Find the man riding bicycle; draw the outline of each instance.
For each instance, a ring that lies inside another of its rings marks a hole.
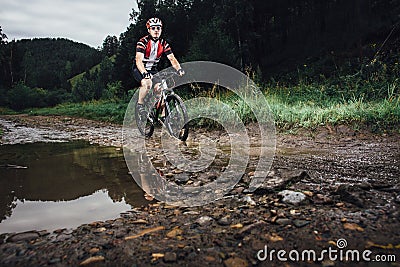
[[[140,84],[137,107],[140,114],[146,114],[144,106],[144,99],[148,92],[153,87],[152,76],[158,72],[157,65],[159,62],[162,55],[165,54],[173,67],[177,72],[179,76],[183,76],[184,72],[179,63],[172,52],[170,45],[165,40],[160,38],[163,24],[159,18],[151,18],[147,21],[146,25],[149,35],[144,36],[137,42],[136,49],[135,65],[133,72],[134,77]],[[154,90],[158,90],[159,83],[155,83]]]

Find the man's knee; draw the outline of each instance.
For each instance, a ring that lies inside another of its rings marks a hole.
[[[143,87],[147,89],[151,88],[152,84],[152,83],[151,79],[142,79],[141,83],[142,87]]]

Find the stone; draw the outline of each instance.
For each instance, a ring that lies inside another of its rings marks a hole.
[[[208,216],[203,216],[199,218],[196,220],[196,224],[197,223],[202,226],[211,224],[213,220],[214,219]]]
[[[283,197],[282,200],[282,202],[286,203],[286,204],[299,205],[306,200],[306,195],[300,192],[296,192],[291,190],[284,190],[280,192],[279,191],[278,195]]]
[[[258,187],[255,192],[255,193],[260,194],[264,194],[265,192],[277,190],[285,188],[288,184],[293,184],[305,179],[309,179],[310,177],[308,173],[306,171],[302,170],[281,170],[279,174],[275,173],[273,177],[267,176],[265,179],[263,176],[262,182],[263,180],[262,185],[258,186]]]
[[[256,205],[256,203],[250,196],[246,195],[247,196],[244,196],[242,200],[245,202],[247,202],[249,205],[254,206]]]
[[[241,258],[237,257],[233,257],[224,261],[224,266],[227,267],[245,267],[249,266],[248,262],[245,260]]]
[[[280,225],[284,225],[283,226],[291,224],[292,222],[290,219],[286,218],[280,218],[278,219],[274,222]]]
[[[27,231],[29,232],[24,232],[15,234],[10,236],[7,240],[7,242],[12,242],[27,241],[39,238],[39,233],[35,231]]]
[[[300,228],[305,226],[311,223],[310,222],[310,221],[298,219],[297,219],[293,221],[293,223],[296,227]]]
[[[357,196],[355,192],[351,192],[356,189],[354,188],[350,185],[340,185],[337,189],[335,193],[339,195],[341,200],[355,205],[361,208],[365,207],[365,205],[360,197]]]
[[[400,193],[399,195],[397,195],[396,199],[395,197],[395,202],[400,203]]]
[[[174,178],[174,181],[179,184],[184,184],[188,182],[189,180],[189,176],[185,173],[178,173],[180,174],[176,174]]]
[[[221,218],[216,222],[220,225],[224,225],[223,226],[229,225],[231,224],[231,220],[230,216],[225,216]]]
[[[164,256],[164,260],[166,263],[170,263],[175,262],[177,261],[177,257],[176,253],[172,252],[166,252]]]

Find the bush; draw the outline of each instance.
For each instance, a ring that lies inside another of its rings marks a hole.
[[[106,87],[106,88],[102,93],[102,99],[109,100],[116,100],[122,97],[123,88],[122,87],[121,81],[116,81],[118,82],[108,83]]]
[[[73,88],[72,91],[73,100],[77,102],[81,102],[88,101],[93,99],[95,95],[96,87],[95,82],[91,81],[86,78],[81,78],[76,84]]]
[[[10,107],[15,110],[22,110],[27,108],[36,107],[42,107],[46,106],[47,91],[41,88],[31,88],[27,86],[23,83],[19,83],[8,91],[7,96]]]
[[[0,87],[0,106],[2,107],[7,106],[8,102],[7,90],[4,88]]]
[[[71,101],[71,94],[67,92],[63,89],[56,89],[58,90],[48,92],[45,103],[46,101],[47,106],[55,106],[62,103]]]

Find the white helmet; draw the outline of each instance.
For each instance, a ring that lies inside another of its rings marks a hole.
[[[147,29],[148,29],[153,26],[158,26],[162,27],[162,22],[159,18],[153,17],[155,18],[151,18],[147,21],[146,25]]]

